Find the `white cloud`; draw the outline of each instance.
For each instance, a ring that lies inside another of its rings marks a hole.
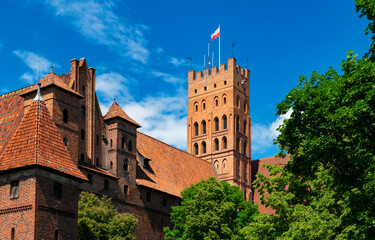
[[[276,129],[282,124],[285,119],[289,119],[293,111],[290,109],[286,114],[278,116],[276,120],[270,124],[266,125],[267,124],[252,124],[252,150],[253,152],[262,153],[266,152],[267,150],[273,146],[273,140],[281,133]]]
[[[186,149],[186,141],[187,137],[186,128],[186,114],[185,110],[187,105],[187,96],[183,95],[171,97],[158,96],[160,97],[149,97],[140,102],[132,102],[125,104],[123,109],[127,112],[127,114],[141,125],[140,131],[162,141],[172,145],[181,149]]]
[[[129,92],[127,85],[130,82],[127,78],[120,74],[115,72],[108,72],[110,73],[106,73],[96,76],[96,90],[101,96],[103,100],[103,101],[107,103],[112,102],[113,99],[116,98],[120,101],[124,101],[126,98],[128,102],[129,101],[134,100],[132,96]],[[104,112],[106,112],[106,109],[103,109]]]
[[[185,80],[184,79],[180,77],[177,77],[167,73],[157,72],[159,71],[153,71],[152,74],[153,76],[162,78],[165,82],[170,83],[176,84],[181,83]]]
[[[22,75],[21,78],[22,79],[26,81],[30,84],[31,84],[39,80],[39,73],[40,71],[40,76],[41,78],[49,72],[51,65],[56,66],[54,67],[59,67],[59,65],[58,64],[54,64],[49,60],[42,56],[35,53],[28,51],[20,50],[16,50],[12,52],[21,59],[31,70],[31,72],[27,72]]]
[[[177,66],[179,66],[185,63],[185,60],[184,59],[180,59],[173,57],[171,58],[170,58],[169,62],[174,65]]]
[[[66,17],[72,19],[71,23],[76,30],[84,36],[108,47],[122,56],[129,57],[143,63],[147,63],[149,52],[147,48],[146,49],[147,41],[144,37],[144,32],[148,29],[145,25],[131,23],[129,19],[124,19],[115,14],[116,5],[114,1],[108,0],[82,0],[78,1],[64,0],[43,0],[46,5],[52,8],[57,16]]]

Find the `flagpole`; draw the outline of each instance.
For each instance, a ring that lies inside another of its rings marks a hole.
[[[220,44],[221,34],[220,32],[219,39],[219,72],[220,70],[220,57],[221,59],[220,54]],[[221,33],[220,24],[219,26],[219,30]]]

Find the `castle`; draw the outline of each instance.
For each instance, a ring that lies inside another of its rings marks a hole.
[[[107,113],[103,117],[95,91],[95,69],[88,67],[85,59],[70,61],[71,69],[69,73],[58,75],[52,71],[34,85],[0,96],[0,239],[77,239],[77,216],[79,195],[80,191],[89,191],[99,195],[108,195],[119,212],[129,212],[138,218],[139,225],[136,234],[137,239],[163,239],[162,227],[170,224],[169,216],[171,207],[180,203],[182,190],[211,176],[238,186],[247,200],[259,203],[259,197],[250,186],[257,171],[264,172],[264,168],[259,166],[263,160],[251,161],[251,124],[249,103],[250,73],[248,69],[241,69],[236,63],[236,58],[230,58],[227,64],[200,72],[188,71],[189,95],[187,126],[187,152],[182,151],[138,131],[141,126],[135,121],[114,101]],[[277,163],[284,163],[275,158],[271,159]]]

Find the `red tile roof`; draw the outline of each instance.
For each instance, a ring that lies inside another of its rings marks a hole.
[[[137,151],[145,158],[150,159],[150,170],[145,170],[140,167],[137,170],[137,181],[139,185],[158,190],[176,196],[181,197],[181,191],[188,187],[201,181],[202,180],[206,180],[211,176],[218,178],[216,173],[212,164],[188,153],[173,147],[158,140],[137,131]],[[137,153],[138,161],[141,161],[140,157]]]
[[[31,105],[28,111],[23,118],[20,124],[9,142],[6,146],[4,151],[0,157],[0,171],[4,171],[17,168],[37,165],[53,169],[57,171],[80,179],[87,180],[85,176],[73,162],[66,147],[65,147],[57,128],[52,119],[44,101],[34,101]]]
[[[141,127],[138,123],[129,117],[117,103],[115,100],[114,101],[104,118],[104,120],[106,120],[117,117],[121,118],[137,126],[137,127]]]
[[[103,169],[93,165],[83,162],[79,161],[79,168],[81,168],[85,170],[91,171],[96,173],[110,177],[118,179],[119,178],[112,173],[107,170]]]

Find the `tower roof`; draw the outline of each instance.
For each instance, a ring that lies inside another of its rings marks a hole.
[[[104,118],[104,120],[107,120],[118,117],[123,119],[129,122],[138,127],[142,127],[138,123],[128,116],[118,104],[115,99],[114,101]]]
[[[0,171],[4,171],[18,168],[34,166],[42,166],[80,179],[87,180],[85,176],[73,162],[64,144],[56,126],[53,121],[47,108],[45,103],[37,98],[31,105],[28,111],[24,116],[19,126],[4,150],[3,154],[0,157]]]

